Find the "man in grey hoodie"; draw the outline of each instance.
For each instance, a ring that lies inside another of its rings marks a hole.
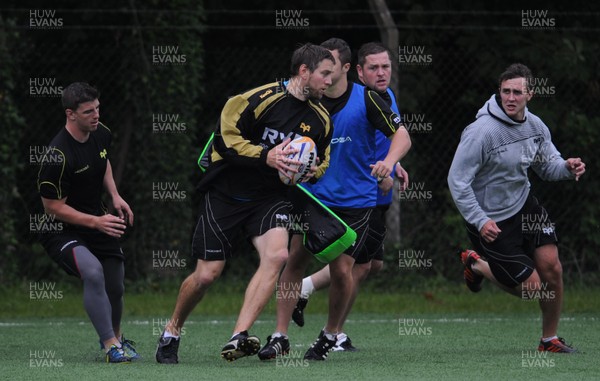
[[[578,179],[585,171],[585,165],[580,158],[563,159],[551,140],[549,129],[540,118],[528,111],[527,103],[533,96],[531,71],[523,64],[512,64],[499,77],[499,93],[492,96],[478,112],[475,120],[463,132],[448,175],[448,184],[456,206],[465,220],[468,235],[476,250],[466,250],[460,255],[464,266],[464,277],[469,289],[474,292],[480,291],[483,278],[487,279],[509,293],[525,299],[539,299],[542,316],[542,337],[537,350],[565,353],[576,352],[557,333],[563,297],[562,267],[558,256],[557,239],[554,223],[550,221],[546,210],[531,193],[527,170],[531,167],[542,180],[552,181]]]

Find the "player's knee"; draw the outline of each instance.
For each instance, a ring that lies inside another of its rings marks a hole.
[[[104,277],[104,272],[102,267],[99,263],[97,266],[88,266],[82,271],[80,271],[81,278],[85,284],[92,284],[98,286],[104,287],[105,278]]]
[[[562,266],[561,262],[557,259],[556,261],[552,263],[549,269],[549,273],[555,277],[555,278],[560,277],[562,277]]]
[[[559,259],[557,258],[554,260],[545,262],[540,265],[538,265],[536,269],[539,273],[540,277],[543,281],[552,282],[562,278],[562,265]]]
[[[374,275],[381,271],[383,268],[383,261],[379,260],[373,260],[372,259],[371,264],[369,275]]]
[[[286,247],[281,248],[264,253],[261,257],[261,265],[266,266],[271,266],[276,268],[281,269],[286,262],[288,258],[288,251]]]
[[[353,274],[354,280],[358,282],[361,282],[367,279],[367,278],[370,273],[371,266],[369,262],[365,264],[355,265],[355,268]]]
[[[212,267],[201,267],[199,266],[196,270],[191,276],[193,280],[195,287],[199,289],[201,288],[210,286],[220,275],[220,270]]]
[[[353,271],[353,261],[350,261],[351,258],[343,254],[334,261],[335,262],[330,263],[330,275],[332,282],[342,280],[351,279]]]
[[[543,282],[547,284],[551,288],[553,288],[562,282],[562,267],[561,263],[557,259],[554,263],[547,265],[543,271],[540,270],[540,276]]]

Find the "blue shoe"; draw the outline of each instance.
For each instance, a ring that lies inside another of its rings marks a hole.
[[[133,340],[129,340],[124,338],[124,335],[121,335],[120,340],[122,347],[124,353],[126,357],[130,358],[132,360],[137,360],[141,358],[141,357],[134,347],[136,344]]]
[[[105,359],[107,363],[130,363],[131,359],[125,355],[125,354],[122,348],[118,348],[117,346],[113,344],[105,356]]]

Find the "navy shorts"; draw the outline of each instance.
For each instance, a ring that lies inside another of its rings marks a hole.
[[[233,199],[215,190],[210,190],[203,194],[200,204],[200,211],[198,220],[192,240],[192,257],[196,259],[209,260],[224,260],[232,257],[233,243],[240,232],[248,239],[265,234],[270,229],[280,227],[290,229],[291,225],[290,214],[291,204],[286,198],[278,196],[262,200],[244,201]]]
[[[366,239],[363,248],[356,259],[356,263],[361,264],[370,262],[372,260],[383,260],[384,248],[384,242],[386,234],[386,213],[390,206],[391,205],[378,205],[372,212],[369,221],[369,227]]]
[[[557,244],[558,240],[554,225],[551,221],[545,208],[539,204],[537,199],[530,195],[521,210],[513,216],[505,220],[496,223],[501,231],[497,238],[494,242],[489,243],[484,240],[475,226],[466,224],[468,235],[476,251],[487,261],[494,276],[500,283],[508,287],[513,288],[526,280],[534,271],[534,252],[537,247],[549,244]]]
[[[369,229],[369,222],[374,208],[347,208],[331,207],[330,209],[352,229],[356,232],[357,236],[356,240],[352,246],[343,253],[351,256],[356,260],[363,249],[366,241]]]

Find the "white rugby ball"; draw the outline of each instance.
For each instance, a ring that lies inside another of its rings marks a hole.
[[[293,164],[288,166],[299,169],[297,173],[290,171],[286,171],[291,177],[291,179],[287,177],[279,170],[279,177],[284,184],[292,186],[303,181],[310,170],[310,167],[316,163],[317,154],[315,142],[309,137],[301,136],[296,138],[289,143],[289,147],[298,149],[297,153],[288,155],[288,158],[295,160],[300,161],[300,165]]]

